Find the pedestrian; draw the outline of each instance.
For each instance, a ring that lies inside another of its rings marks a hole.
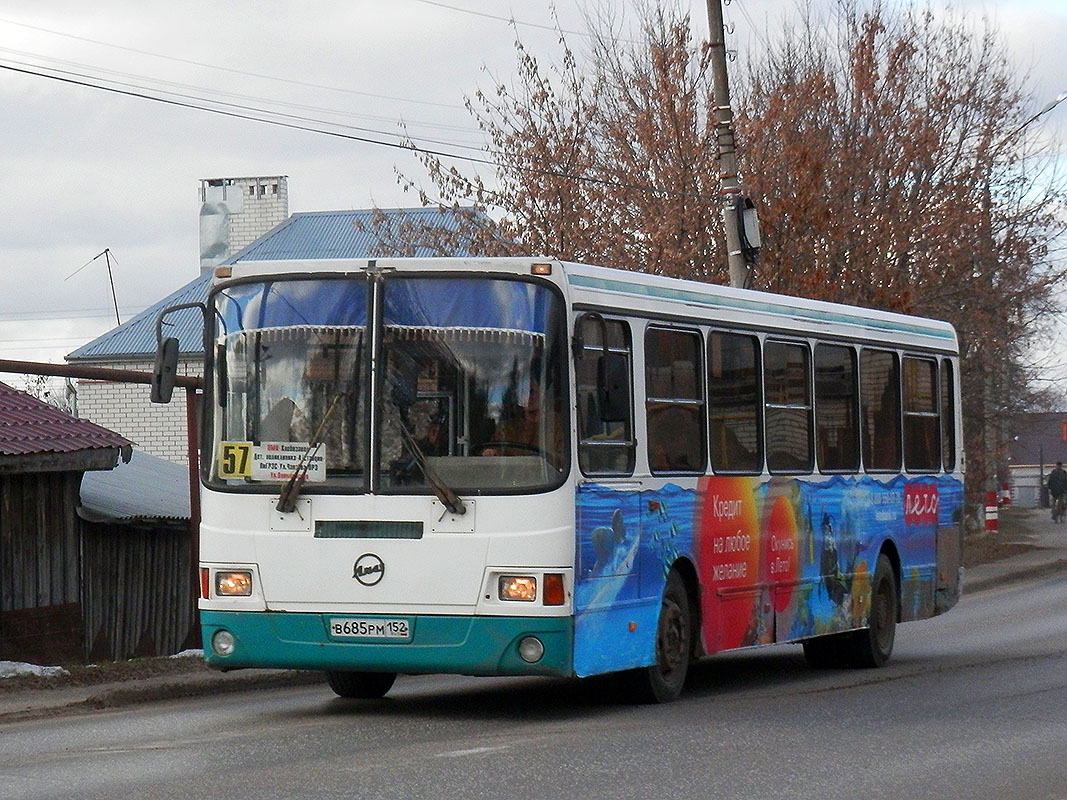
[[[1064,469],[1062,461],[1058,461],[1055,468],[1050,472],[1047,483],[1048,490],[1051,498],[1052,519],[1057,522],[1063,521],[1065,509],[1062,504],[1067,503],[1067,470]]]

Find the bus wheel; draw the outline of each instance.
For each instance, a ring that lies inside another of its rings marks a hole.
[[[895,574],[889,558],[884,554],[879,554],[872,586],[868,627],[851,633],[852,666],[859,668],[875,668],[885,666],[891,655],[895,637],[895,628],[899,613],[899,596]]]
[[[688,593],[681,576],[673,569],[668,575],[658,621],[655,646],[656,662],[653,666],[633,671],[634,699],[644,703],[660,703],[673,701],[680,695],[685,681],[691,656],[692,628],[692,617]]]
[[[328,685],[340,697],[355,699],[377,699],[383,697],[391,688],[397,676],[396,672],[368,672],[326,671]]]

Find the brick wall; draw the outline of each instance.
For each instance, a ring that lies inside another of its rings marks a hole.
[[[176,463],[187,464],[186,393],[182,388],[176,389],[170,404],[153,404],[150,400],[150,386],[141,384],[129,384],[80,380],[77,384],[78,416],[101,425],[133,441],[139,450]],[[142,362],[127,361],[93,365],[122,369],[151,372],[155,363],[147,360]],[[200,360],[183,359],[178,366],[179,374],[202,376],[203,370]]]
[[[244,195],[243,211],[230,217],[230,254],[236,253],[288,218],[287,182],[284,176],[274,177],[233,179]]]

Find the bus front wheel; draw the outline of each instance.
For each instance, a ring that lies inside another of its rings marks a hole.
[[[327,671],[326,675],[329,686],[339,697],[354,699],[377,699],[383,697],[391,688],[397,676],[396,672],[367,672]]]
[[[668,575],[662,601],[657,627],[655,646],[656,661],[654,665],[632,672],[634,699],[643,703],[660,703],[673,701],[680,695],[686,679],[692,648],[692,615],[688,592],[684,582],[678,572],[672,570]]]

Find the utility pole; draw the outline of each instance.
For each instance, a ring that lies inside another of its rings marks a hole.
[[[727,60],[722,5],[722,0],[706,0],[709,24],[709,42],[711,55],[713,100],[715,107],[716,135],[720,173],[720,189],[723,199],[723,220],[725,228],[730,282],[730,287],[744,287],[748,284],[749,264],[759,246],[758,226],[755,217],[755,210],[751,200],[743,195],[738,175],[737,157],[727,71]]]

